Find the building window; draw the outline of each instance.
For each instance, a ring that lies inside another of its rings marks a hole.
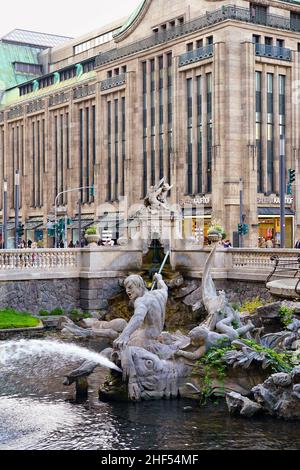
[[[164,177],[164,146],[163,142],[164,122],[164,71],[163,56],[158,57],[159,71],[159,126],[159,173],[160,179]]]
[[[150,59],[150,69],[151,73],[150,78],[150,95],[151,117],[151,171],[151,185],[155,185],[155,177],[156,179],[155,170],[156,157],[155,152],[155,121],[156,123],[155,114],[155,62],[153,58],[151,61]]]
[[[111,103],[110,100],[107,104],[107,124],[108,146],[108,168],[107,189],[107,201],[111,201],[112,197],[111,184],[112,180],[112,176],[111,172],[112,168],[112,133],[111,134],[112,126],[112,116]]]
[[[123,197],[125,194],[125,174],[126,154],[126,106],[125,97],[122,97],[122,192],[121,190]]]
[[[207,103],[207,192],[211,194],[212,188],[212,73],[208,73],[206,76]]]
[[[95,67],[95,61],[93,58],[93,60],[86,62],[83,64],[83,73],[87,73],[93,71]],[[75,74],[74,77],[76,74],[75,72]]]
[[[188,136],[187,145],[187,194],[193,194],[193,81],[190,77],[187,81],[187,134]]]
[[[118,113],[119,100],[115,98],[114,103],[114,119],[115,123],[114,127],[115,139],[115,167],[114,184],[115,182],[114,200],[118,201],[119,197],[119,190],[118,186],[119,182],[119,111]]]
[[[196,41],[196,48],[198,49],[203,47],[203,39],[200,39]]]
[[[267,75],[267,192],[274,192],[274,139],[274,95],[273,91],[274,83],[274,78],[273,74],[269,73]]]
[[[89,190],[90,182],[90,110],[88,106],[85,110],[86,117],[85,128],[86,153],[85,176],[85,184],[86,188],[85,192],[86,194],[84,202],[88,204],[90,197],[90,188]]]
[[[265,45],[267,45],[272,46],[273,44],[273,38],[271,37],[265,37]]]
[[[286,77],[283,75],[279,75],[279,130],[280,140],[284,140],[286,133],[285,129],[286,121]]]
[[[145,197],[147,193],[147,179],[148,175],[147,170],[147,62],[143,62],[142,66],[143,84],[143,197]]]
[[[111,31],[89,40],[74,47],[74,53],[77,54],[84,52],[90,49],[95,47],[106,43],[112,40],[113,38],[113,31]]]
[[[292,30],[300,32],[300,15],[299,13],[291,12],[290,15],[290,26]]]
[[[65,81],[75,77],[76,75],[76,68],[74,67],[70,68],[69,68],[60,72],[60,81]]]
[[[276,39],[276,46],[280,48],[284,48],[284,40],[280,39]]]
[[[14,62],[14,66],[15,72],[20,73],[36,75],[38,75],[42,74],[42,65],[29,63],[18,62]]]
[[[263,192],[263,179],[262,156],[262,139],[261,141],[262,133],[262,121],[261,117],[262,109],[262,105],[261,84],[262,76],[261,72],[256,72],[256,140],[257,154],[258,188],[259,193]]]
[[[193,43],[188,43],[186,46],[187,53],[188,52],[193,51]]]
[[[213,36],[210,36],[206,38],[206,41],[207,45],[212,45],[213,43]]]
[[[266,7],[262,5],[258,5],[254,3],[250,3],[250,13],[252,21],[259,24],[266,25],[267,17],[267,7]]]
[[[79,112],[79,160],[80,158],[79,165],[79,187],[81,188],[84,186],[83,181],[83,162],[84,158],[83,153],[83,109],[80,109]],[[83,203],[83,190],[82,188],[80,192],[81,194],[81,203]]]
[[[96,108],[94,104],[92,107],[92,186],[94,186],[95,182],[95,174],[96,156],[96,127],[97,129],[96,122]],[[90,201],[94,203],[94,194],[90,196]]]
[[[197,190],[198,194],[201,194],[203,190],[202,189],[202,77],[198,75],[197,80]]]
[[[168,88],[168,179],[171,184],[171,170],[173,150],[173,84],[172,61],[172,53],[167,54],[168,82],[167,84]]]
[[[252,41],[254,44],[259,44],[261,39],[261,36],[259,35],[253,35],[252,38],[253,38]]]
[[[53,85],[54,83],[54,75],[50,75],[52,76],[49,76],[39,79],[39,88],[45,88]]]

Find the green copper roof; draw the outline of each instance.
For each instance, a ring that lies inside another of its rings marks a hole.
[[[11,44],[2,42],[0,42],[0,89],[8,89],[25,82],[31,80],[36,77],[36,75],[17,72],[15,72],[14,66],[14,62],[20,62],[25,63],[38,64],[38,55],[42,49],[27,46]]]
[[[300,0],[279,0],[285,3],[288,3],[300,5]]]
[[[1,102],[1,95],[0,98],[0,110],[8,106],[17,105],[21,104],[31,99],[35,99],[42,98],[49,94],[62,91],[67,90],[72,86],[80,85],[91,80],[96,78],[96,73],[94,70],[72,78],[68,80],[56,83],[48,87],[39,89],[25,95],[19,97],[19,91],[18,87],[13,88],[6,91],[3,96]]]
[[[128,19],[120,29],[115,32],[114,37],[116,37],[118,36],[127,30],[134,22],[138,17],[144,6],[146,2],[146,0],[143,0],[130,16]]]

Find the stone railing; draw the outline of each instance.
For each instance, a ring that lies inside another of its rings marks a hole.
[[[276,59],[278,59],[290,61],[292,60],[292,53],[291,49],[275,46],[263,44],[256,44],[255,47],[255,53],[257,56],[268,57]]]
[[[103,81],[101,81],[100,88],[101,91],[105,91],[110,89],[113,88],[126,84],[126,74],[124,73],[119,75],[111,77]]]
[[[281,258],[295,258],[300,254],[298,250],[287,250],[279,249],[275,250],[267,249],[242,249],[234,250],[234,249],[227,252],[231,254],[231,268],[235,270],[254,269],[269,271],[274,267],[274,261],[270,259],[274,256],[277,256]]]
[[[23,250],[0,250],[0,275],[6,273],[15,271],[17,272],[24,271],[22,272],[35,271],[39,272],[44,271],[59,271],[61,270],[71,272],[71,271],[78,272],[80,265],[80,250],[54,250],[56,249],[48,250],[34,250],[27,249]]]
[[[0,280],[21,279],[75,278],[110,278],[122,276],[129,272],[139,272],[142,268],[142,259],[143,255],[142,248],[133,243],[128,246],[101,247],[78,249],[50,249],[0,250]],[[213,270],[214,277],[221,279],[234,279],[244,281],[265,281],[275,266],[271,259],[272,255],[282,258],[297,258],[300,254],[299,250],[239,249],[226,249],[220,248],[216,254]],[[201,278],[210,249],[193,246],[179,246],[173,248],[171,254],[171,265],[174,270],[187,274],[188,276]]]
[[[213,46],[211,43],[210,45],[196,49],[192,51],[187,52],[179,56],[179,67],[202,60],[213,56]]]
[[[216,253],[213,271],[213,277],[220,279],[232,279],[244,281],[265,281],[274,268],[275,262],[271,259],[274,255],[280,258],[297,258],[300,254],[300,250],[288,249],[240,249],[226,249],[220,248]],[[171,262],[173,269],[181,271],[189,276],[201,278],[207,258],[210,252],[210,248],[200,248],[196,246],[191,246],[182,250],[180,246],[172,251],[171,258]]]

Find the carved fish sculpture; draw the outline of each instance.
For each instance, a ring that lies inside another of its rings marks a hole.
[[[134,401],[141,400],[148,400],[166,398],[178,397],[180,387],[188,373],[187,366],[177,361],[166,360],[162,360],[156,355],[142,348],[136,347],[127,347],[121,354],[121,364],[123,371],[123,380],[128,379],[128,388],[129,398]]]

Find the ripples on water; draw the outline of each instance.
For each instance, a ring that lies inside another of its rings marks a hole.
[[[74,396],[74,386],[66,387],[62,385],[64,375],[82,362],[69,362],[58,364],[45,357],[34,357],[29,364],[25,357],[19,359],[18,367],[11,369],[0,365],[0,449],[40,449],[109,450],[142,449],[150,450],[159,449],[179,450],[184,449],[196,450],[211,449],[274,449],[283,450],[300,448],[300,424],[296,422],[286,422],[264,417],[248,420],[230,417],[224,403],[210,404],[204,407],[199,407],[198,403],[183,400],[147,402],[137,404],[125,403],[100,403],[96,392],[107,371],[99,367],[89,379],[90,389],[88,402],[76,405],[72,400]],[[183,408],[189,404],[194,410],[186,412]]]

